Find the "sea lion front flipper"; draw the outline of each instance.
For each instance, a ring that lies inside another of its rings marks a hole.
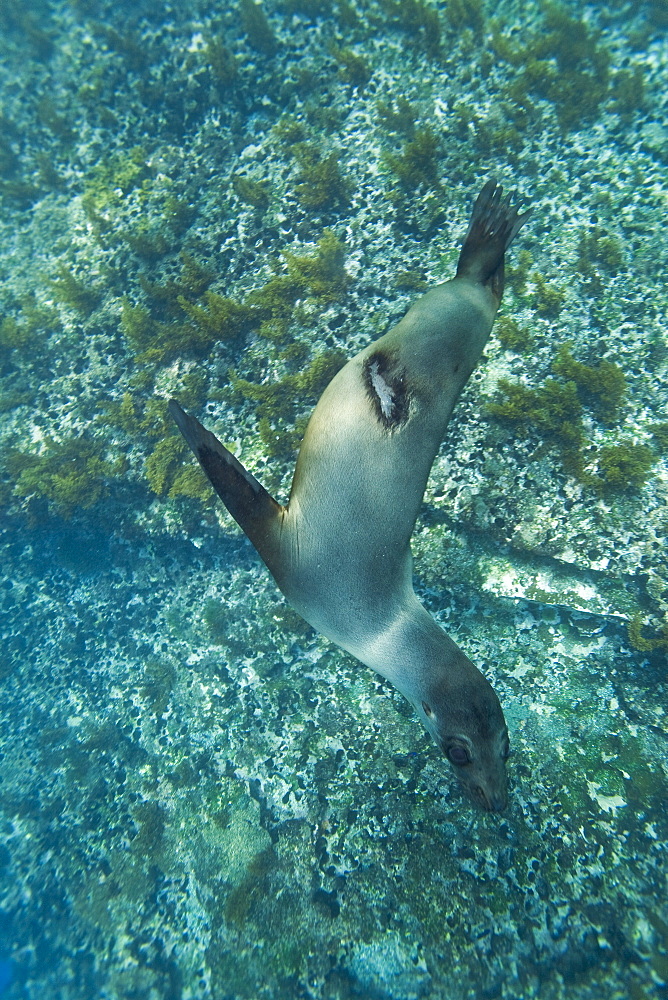
[[[267,565],[272,569],[277,527],[285,510],[244,467],[233,454],[220,443],[215,435],[202,426],[196,419],[185,412],[173,398],[168,405],[169,412],[211,483],[232,516],[247,535]]]
[[[503,187],[492,178],[484,184],[474,204],[468,229],[459,258],[456,275],[486,284],[490,284],[500,301],[503,290],[503,269],[504,255],[531,212],[531,207],[521,213],[517,210],[521,203],[515,192],[510,192],[502,199]]]

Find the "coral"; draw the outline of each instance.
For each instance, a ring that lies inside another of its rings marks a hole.
[[[397,177],[403,188],[407,191],[413,192],[420,188],[440,189],[438,159],[438,138],[430,126],[424,126],[416,130],[414,137],[407,141],[401,154],[386,154],[384,158],[388,167]]]
[[[239,6],[240,10],[242,27],[247,37],[249,45],[254,49],[266,55],[271,55],[275,53],[277,48],[276,38],[268,22],[261,5],[253,0],[240,0]]]

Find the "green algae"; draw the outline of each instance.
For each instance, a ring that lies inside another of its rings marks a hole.
[[[252,179],[235,173],[232,179],[233,188],[238,197],[244,202],[263,212],[270,206],[271,194],[267,184]]]
[[[601,447],[597,455],[599,476],[601,477],[601,492],[639,491],[645,483],[649,473],[656,460],[654,452],[647,446],[628,440],[622,440],[618,443]]]
[[[222,96],[227,94],[237,79],[238,71],[237,59],[220,36],[213,36],[208,39],[203,53],[205,61],[208,66],[215,85]]]
[[[86,175],[82,200],[85,210],[92,213],[92,218],[97,221],[104,212],[119,205],[121,197],[130,193],[151,175],[147,163],[147,152],[142,146],[134,146],[127,152],[113,153],[108,160],[97,162]]]
[[[532,345],[533,339],[531,334],[525,327],[521,327],[515,320],[510,317],[501,315],[495,320],[494,331],[502,346],[507,349],[521,352],[529,349]]]
[[[377,101],[377,116],[379,124],[388,132],[397,132],[411,138],[415,131],[416,122],[418,118],[418,108],[404,97],[400,95],[395,102],[382,100]]]
[[[554,318],[559,315],[565,301],[565,291],[557,286],[548,282],[538,272],[531,275],[535,285],[535,307],[538,315],[548,318]]]
[[[184,440],[173,433],[159,442],[146,458],[145,463],[146,478],[152,491],[159,496],[167,495],[172,499],[180,497],[207,502],[211,499],[211,487],[205,475],[199,466],[189,464],[184,467],[183,460],[186,450]]]
[[[68,306],[85,316],[89,316],[99,305],[102,297],[102,290],[91,285],[74,276],[70,270],[63,263],[56,268],[56,278],[49,281],[48,283],[54,298],[57,302]]]
[[[70,518],[76,510],[91,508],[106,495],[109,480],[120,473],[123,463],[109,461],[103,457],[103,444],[99,441],[81,437],[58,441],[48,440],[42,453],[36,454],[10,449],[6,457],[6,468],[9,478],[13,483],[12,495],[30,506],[35,501],[46,501],[49,507],[65,518]]]
[[[337,300],[348,286],[349,280],[345,267],[346,252],[345,245],[331,229],[326,229],[317,243],[317,252],[313,255],[297,255],[286,251],[284,257],[287,265],[288,277],[301,289],[306,291],[320,302],[325,303]]]
[[[487,412],[498,419],[512,424],[523,438],[536,434],[558,449],[565,472],[601,495],[637,491],[643,486],[656,459],[654,450],[624,437],[596,448],[590,446],[585,432],[584,415],[586,407],[606,426],[614,425],[620,418],[626,399],[626,379],[619,366],[604,359],[593,367],[575,359],[568,345],[561,345],[552,364],[552,372],[560,378],[548,377],[540,386],[533,388],[501,379],[497,385],[504,397],[501,401],[488,403]]]
[[[552,371],[567,380],[575,383],[583,403],[589,407],[604,424],[613,424],[618,420],[626,399],[627,386],[625,377],[618,365],[605,359],[592,366],[584,364],[573,357],[568,344],[563,344],[559,348],[556,356],[552,363]]]
[[[387,167],[397,178],[404,190],[412,192],[421,188],[440,190],[439,171],[439,140],[431,126],[427,125],[416,129],[413,137],[409,138],[400,154],[386,153],[384,159]]]
[[[441,23],[437,10],[423,0],[380,0],[381,7],[385,11],[390,23],[400,27],[411,38],[415,40],[431,59],[439,58],[441,51]]]
[[[553,103],[560,125],[564,131],[574,129],[597,114],[609,91],[609,79],[610,53],[600,42],[600,34],[590,28],[583,20],[573,16],[564,4],[547,3],[542,6],[543,22],[539,30],[529,36],[524,45],[517,45],[502,33],[498,22],[493,26],[492,43],[495,54],[519,69],[513,80],[505,88],[512,102],[522,107],[527,107],[529,94],[545,99]]]
[[[337,46],[332,46],[330,51],[332,56],[339,66],[339,77],[356,88],[363,88],[369,81],[372,75],[372,69],[367,59],[357,54],[348,48],[341,48]]]
[[[269,24],[261,4],[250,0],[240,0],[239,7],[242,27],[250,46],[257,51],[265,55],[273,55],[277,50],[277,39]]]
[[[295,192],[301,205],[305,208],[317,211],[330,210],[347,206],[350,201],[352,190],[351,182],[343,173],[340,166],[340,153],[332,152],[323,157],[317,144],[308,142],[298,142],[290,148],[299,166]]]

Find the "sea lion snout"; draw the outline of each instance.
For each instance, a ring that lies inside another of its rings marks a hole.
[[[479,806],[488,812],[500,812],[507,806],[508,799],[506,765],[510,750],[508,732],[499,700],[490,684],[470,661],[460,651],[456,666],[465,679],[452,686],[442,684],[429,692],[429,699],[421,704],[425,724],[451,764],[459,782],[469,797]]]
[[[465,791],[474,802],[486,811],[491,812],[500,812],[506,809],[508,803],[507,780],[504,761],[496,762],[492,768],[485,768],[485,773],[481,773],[482,769],[476,768],[468,774],[458,772],[457,776]]]

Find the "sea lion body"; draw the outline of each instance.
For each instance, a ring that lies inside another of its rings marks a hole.
[[[501,200],[501,188],[491,180],[484,186],[476,202],[455,277],[425,293],[394,328],[347,363],[328,384],[311,417],[300,449],[288,505],[279,505],[210,433],[172,401],[171,413],[221,498],[252,540],[289,602],[313,627],[392,682],[413,703],[423,723],[453,764],[459,780],[474,799],[487,810],[504,809],[507,800],[505,765],[509,739],[503,713],[491,685],[420,604],[413,590],[410,540],[432,463],[458,396],[478,360],[491,331],[503,289],[503,255],[529,212],[519,215],[511,197]]]
[[[358,644],[351,648],[358,634],[366,639],[389,626],[406,603],[406,588],[412,593],[410,539],[421,504],[429,472],[459,392],[469,376],[489,335],[496,309],[489,289],[457,278],[426,293],[395,328],[348,362],[330,382],[312,414],[301,446],[275,561],[269,567],[291,603],[312,625],[365,662]],[[407,419],[383,422],[378,417],[378,403],[367,386],[365,374],[376,360],[385,365],[384,385],[399,377]],[[345,580],[345,586],[335,592],[331,576]]]

